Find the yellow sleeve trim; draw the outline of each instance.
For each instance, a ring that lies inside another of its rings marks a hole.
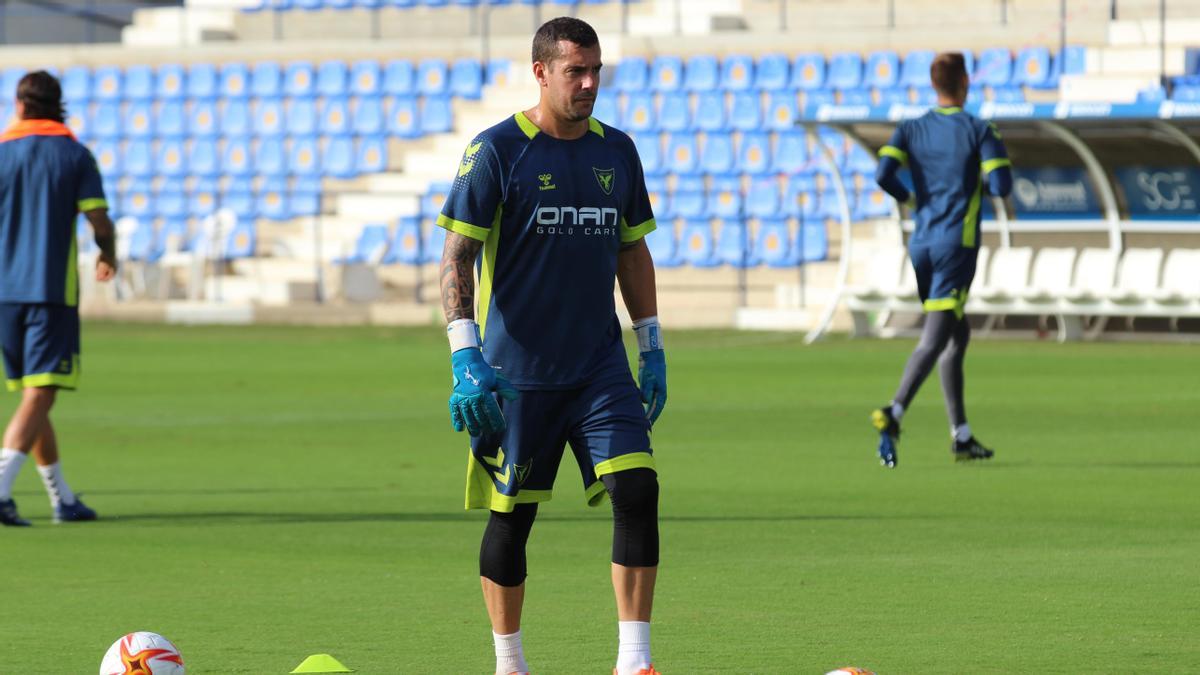
[[[1011,160],[1007,158],[996,158],[994,159],[987,160],[981,163],[981,168],[983,175],[986,175],[992,171],[999,168],[1012,166]]]
[[[528,138],[532,139],[540,132],[540,128],[535,124],[522,112],[518,112],[514,116],[515,121]]]
[[[638,468],[648,468],[656,471],[656,464],[653,455],[647,452],[636,452],[618,456],[595,465],[595,473],[598,478],[602,476],[626,470]]]
[[[589,130],[603,138],[605,137],[605,133],[602,126],[599,121],[593,118],[589,117],[588,121],[589,123]]]
[[[908,160],[908,154],[904,151],[891,145],[882,146],[877,154],[881,157],[890,157],[897,160],[903,164],[907,164]]]
[[[643,238],[648,234],[656,229],[656,220],[652,218],[634,227],[629,227],[623,218],[620,239],[622,243],[631,243]]]
[[[441,214],[436,221],[436,225],[455,233],[480,241],[486,241],[489,234],[489,229],[476,226],[466,222],[453,219]]]
[[[91,198],[78,201],[78,208],[80,212],[86,212],[102,208],[107,208],[108,204],[106,200],[102,198]]]

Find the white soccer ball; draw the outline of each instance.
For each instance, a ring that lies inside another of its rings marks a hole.
[[[115,642],[107,651],[100,666],[99,675],[184,675],[185,671],[182,657],[176,647],[166,638],[156,633],[145,631],[138,631],[124,636]]]
[[[827,673],[826,675],[875,675],[874,672],[866,669],[848,666]]]

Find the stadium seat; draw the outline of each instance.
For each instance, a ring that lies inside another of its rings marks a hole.
[[[760,219],[752,250],[755,263],[777,268],[789,267],[794,265],[788,221],[780,218]]]
[[[800,130],[792,130],[790,131],[783,131],[777,134],[775,149],[772,155],[772,170],[779,173],[792,174],[809,169],[809,157],[807,136],[805,132]]]
[[[254,110],[253,130],[255,135],[261,138],[280,138],[286,133],[286,120],[283,101],[279,99],[260,99],[255,103]]]
[[[251,258],[255,256],[256,240],[256,230],[253,220],[256,215],[252,206],[239,212],[238,208],[231,207],[239,217],[237,225],[230,231],[222,252],[222,259],[229,260]],[[244,198],[239,193],[239,199]],[[240,201],[235,206],[241,206]]]
[[[430,184],[426,193],[421,198],[420,211],[422,218],[436,219],[441,213],[451,187],[448,183],[437,182]]]
[[[443,252],[446,235],[446,230],[436,225],[431,222],[424,234],[421,243],[422,247],[421,262],[424,264],[432,264],[440,262]]]
[[[243,63],[229,63],[220,68],[220,95],[226,99],[244,99],[250,96],[250,72],[248,66]]]
[[[419,217],[411,216],[400,218],[383,261],[386,264],[398,264],[415,265],[421,263],[421,221]]]
[[[183,101],[179,100],[166,100],[159,104],[157,113],[155,117],[155,132],[158,138],[167,139],[182,139],[188,135],[187,117]]]
[[[863,63],[862,56],[856,52],[842,52],[834,55],[830,60],[828,75],[826,85],[833,88],[844,90],[857,89],[862,85],[863,77]]]
[[[711,55],[697,55],[689,58],[686,62],[684,88],[692,92],[711,92],[717,89],[720,84],[720,67],[716,57]]]
[[[707,181],[704,175],[697,173],[691,174],[681,174],[673,176],[674,180],[674,185],[673,192],[682,191],[691,191],[704,192],[706,189]]]
[[[668,211],[673,217],[694,218],[708,215],[705,193],[701,190],[689,189],[677,189],[670,196]]]
[[[1087,69],[1087,47],[1080,45],[1068,45],[1063,52],[1058,55],[1061,60],[1061,65],[1060,70],[1062,74],[1074,75],[1079,74],[1085,74]]]
[[[972,289],[971,296],[985,303],[1006,303],[1018,298],[1027,287],[1033,253],[1032,249],[1025,247],[1006,247],[995,250],[992,254],[986,282]]]
[[[187,96],[191,99],[207,101],[216,97],[218,93],[219,76],[215,65],[206,63],[192,64],[187,70],[186,85]]]
[[[479,61],[472,59],[460,59],[455,62],[450,71],[449,93],[457,97],[473,100],[481,99],[482,94],[484,74],[482,65]]]
[[[93,139],[87,105],[81,104],[77,106],[68,106],[66,124],[79,141],[88,145]],[[0,124],[4,124],[11,116],[6,103],[0,100]]]
[[[899,81],[900,73],[900,61],[897,53],[891,50],[870,52],[867,61],[862,86],[883,89],[895,87]]]
[[[340,262],[374,265],[384,263],[388,256],[390,246],[388,229],[386,225],[374,224],[368,224],[363,227],[355,243],[353,252]]]
[[[78,105],[85,104],[92,96],[91,70],[85,66],[73,66],[65,69],[60,83],[64,100],[72,104]],[[5,99],[10,98],[9,93],[4,93]],[[10,97],[15,99],[15,90]]]
[[[148,220],[153,217],[153,200],[149,192],[145,190],[138,189],[127,192],[123,197],[120,206],[119,214],[123,217],[133,217],[142,220]]]
[[[129,239],[127,249],[124,254],[127,259],[134,262],[144,262],[148,263],[156,261],[160,255],[157,239],[157,234],[152,224],[147,217],[153,214],[146,212],[135,214],[131,212],[123,211],[126,216],[137,216],[138,222]],[[151,201],[147,199],[144,203],[149,205]]]
[[[221,173],[220,158],[216,142],[211,139],[195,139],[190,142],[187,159],[188,170],[194,175],[204,177],[218,177]]]
[[[194,189],[189,192],[189,215],[193,218],[203,218],[213,213],[217,207],[217,192],[213,189],[200,190]]]
[[[913,88],[915,104],[920,105],[928,106],[932,107],[937,105],[937,92],[930,86]]]
[[[847,173],[857,173],[870,176],[874,173],[878,162],[876,156],[871,153],[867,148],[855,142],[851,142],[845,156],[845,160],[842,165],[841,169]],[[873,184],[873,176],[870,179]]]
[[[666,158],[666,168],[671,172],[679,174],[691,174],[696,172],[698,168],[698,155],[695,136],[689,133],[678,133],[668,135]]]
[[[749,55],[740,54],[726,56],[721,63],[720,80],[721,87],[730,91],[745,91],[750,89],[754,86],[755,76],[755,66],[753,58]]]
[[[239,221],[251,221],[258,217],[257,200],[253,192],[240,186],[221,193],[220,202],[220,208],[230,210],[237,216]]]
[[[636,92],[628,94],[625,109],[620,122],[623,128],[629,131],[638,132],[650,131],[657,129],[654,101],[652,95],[647,92]]]
[[[252,161],[251,141],[244,138],[233,138],[224,140],[224,150],[222,154],[222,167],[225,175],[241,178],[252,176],[254,172]]]
[[[715,180],[708,193],[706,209],[707,213],[720,218],[735,218],[741,216],[743,207],[740,185],[740,179],[733,177],[725,180]]]
[[[905,88],[890,88],[878,90],[879,105],[908,105],[911,101],[911,97],[910,90]]]
[[[319,214],[321,210],[321,190],[318,182],[314,185],[310,185],[297,179],[290,193],[289,206],[294,216],[314,216]]]
[[[123,153],[122,163],[125,175],[137,178],[151,178],[155,176],[155,167],[153,146],[148,140],[134,140],[126,143]]]
[[[413,64],[408,61],[391,61],[385,66],[383,84],[383,92],[390,95],[407,95],[415,92],[415,70]]]
[[[160,247],[164,253],[176,253],[188,250],[191,236],[190,229],[186,218],[171,218],[164,221],[159,231]]]
[[[763,91],[777,92],[790,90],[791,86],[790,59],[784,54],[768,54],[760,57],[755,68],[754,88]]]
[[[804,91],[804,104],[808,110],[809,114],[813,114],[813,108],[823,105],[836,105],[838,101],[837,93],[831,90],[817,89]]]
[[[781,91],[770,94],[763,122],[763,128],[780,131],[794,128],[796,121],[799,117],[799,109],[795,93],[790,91]]]
[[[673,222],[660,220],[657,228],[646,236],[647,245],[650,251],[655,267],[668,268],[678,267],[683,262],[679,255],[678,244],[675,235],[675,227]]]
[[[893,212],[893,200],[882,189],[873,186],[859,192],[856,210],[858,219],[889,217]]]
[[[1107,295],[1107,299],[1115,303],[1129,305],[1147,302],[1154,294],[1159,285],[1159,279],[1163,265],[1164,251],[1158,248],[1126,248],[1121,257],[1118,266],[1114,285]]]
[[[215,103],[208,101],[197,101],[192,103],[188,117],[188,130],[192,137],[214,138],[218,135],[217,116],[217,109]]]
[[[349,92],[358,96],[374,96],[382,93],[382,74],[379,62],[372,60],[359,60],[352,64],[349,75]]]
[[[1019,297],[1032,304],[1054,304],[1070,289],[1072,272],[1077,254],[1075,248],[1063,247],[1042,247],[1033,258],[1032,269],[1028,274],[1028,283],[1016,285],[1000,297]],[[1002,269],[1005,263],[996,264],[1002,259],[998,256],[993,259],[992,268],[998,281],[1006,277],[1020,276]],[[991,287],[991,276],[990,274],[986,286]],[[997,254],[1006,249],[1000,249]]]
[[[597,98],[593,108],[592,117],[600,121],[613,126],[620,126],[619,102],[617,96],[609,91],[602,89]]]
[[[757,130],[762,126],[761,113],[761,98],[759,92],[755,91],[740,92],[733,95],[730,116],[730,124],[733,129],[740,131],[752,131]]]
[[[320,121],[315,100],[307,97],[290,99],[286,104],[285,127],[289,135],[298,136],[307,136],[317,133]]]
[[[129,103],[126,108],[125,118],[123,126],[126,138],[146,139],[153,136],[153,128],[152,121],[154,117],[152,106],[146,102]]]
[[[766,133],[760,132],[744,133],[738,146],[737,165],[737,170],[746,174],[763,174],[769,172],[771,165],[770,136]]]
[[[371,96],[369,97],[360,97],[354,100],[351,105],[352,123],[352,130],[356,135],[370,136],[383,135],[386,131],[386,119],[382,100],[377,97]]]
[[[421,131],[419,109],[415,98],[406,96],[392,99],[389,106],[388,119],[388,130],[391,135],[402,138],[414,138],[421,135]]]
[[[808,90],[821,89],[826,86],[826,62],[822,54],[816,53],[808,53],[797,56],[792,70],[791,84],[793,89]]]
[[[124,75],[124,87],[123,96],[126,100],[135,101],[149,101],[155,98],[156,94],[154,71],[152,67],[145,65],[136,65],[127,68]]]
[[[120,107],[117,103],[107,102],[96,104],[93,109],[91,118],[88,124],[91,136],[98,139],[110,140],[120,138],[122,134],[122,122],[120,116]]]
[[[1178,248],[1168,252],[1163,268],[1161,283],[1152,294],[1153,301],[1161,305],[1175,306],[1200,300],[1200,249],[1188,249]]]
[[[853,106],[868,106],[873,104],[873,98],[870,90],[862,89],[852,89],[848,90],[842,90],[838,92],[840,105]]]
[[[450,98],[443,96],[427,96],[422,99],[419,122],[421,132],[428,134],[450,132],[453,128],[453,118]]]
[[[508,59],[492,59],[488,61],[486,68],[485,84],[495,86],[507,86],[510,82],[513,69],[512,61]]]
[[[842,201],[839,193],[830,181],[826,181],[826,188],[818,197],[816,220],[831,219],[840,221],[842,214]],[[849,190],[851,186],[847,186],[847,198],[850,202],[846,205],[850,216],[853,218],[855,194]]]
[[[936,53],[932,50],[918,50],[907,53],[904,58],[899,77],[898,85],[913,88],[925,88],[931,86],[930,69]]]
[[[658,119],[658,128],[664,131],[673,132],[687,131],[691,125],[690,107],[687,94],[680,92],[671,92],[659,95]]]
[[[316,90],[319,95],[327,97],[342,97],[347,89],[348,68],[345,62],[339,61],[325,61],[318,65]]]
[[[683,60],[677,56],[659,56],[654,59],[651,69],[650,88],[657,92],[677,92],[682,88],[684,80]]]
[[[156,161],[157,171],[163,176],[171,178],[181,178],[187,175],[188,171],[186,160],[186,147],[181,139],[161,141],[158,147]]]
[[[774,177],[767,178],[756,178],[752,181],[745,200],[745,212],[748,216],[762,218],[769,218],[781,215],[780,206],[780,191],[778,182]]]
[[[826,260],[829,254],[829,245],[827,227],[825,222],[818,222],[805,223],[801,225],[793,252],[793,258],[802,262],[816,262]]]
[[[8,67],[0,71],[0,100],[6,103],[15,99],[19,81],[26,73],[26,69],[21,67]],[[92,86],[94,91],[95,87],[94,82]]]
[[[1009,85],[1012,75],[1012,55],[1008,48],[994,48],[984,50],[980,53],[980,57],[971,80],[973,84],[997,87]]]
[[[185,219],[188,215],[188,201],[184,192],[176,187],[165,187],[157,192],[153,198],[155,214],[160,218],[169,219]]]
[[[1046,85],[1051,79],[1052,75],[1050,50],[1041,46],[1034,46],[1021,49],[1016,58],[1012,72],[1011,85],[1024,85],[1032,87],[1040,87]]]
[[[339,178],[351,178],[358,175],[355,150],[353,138],[349,136],[333,136],[324,140],[321,155],[321,165],[324,175]]]
[[[715,244],[711,222],[706,219],[692,219],[685,221],[680,241],[682,250],[680,254],[684,262],[692,266],[704,268],[717,266],[721,263],[715,258]]]
[[[285,176],[288,172],[288,163],[286,150],[281,138],[267,138],[258,140],[254,149],[254,169],[258,174],[266,176]]]
[[[269,220],[280,221],[290,220],[293,216],[289,207],[287,179],[281,177],[266,180],[258,191],[257,204],[256,208],[260,216]],[[273,142],[274,146],[281,149],[279,144]]]
[[[326,98],[322,107],[319,130],[321,134],[331,136],[350,134],[351,124],[348,99],[340,98]]]
[[[92,80],[92,99],[99,101],[108,101],[113,102],[120,101],[123,95],[123,75],[121,69],[115,66],[101,66],[94,69]],[[15,85],[9,98],[15,98]]]
[[[781,203],[781,215],[797,218],[802,222],[811,221],[820,217],[820,204],[817,193],[815,175],[791,175],[786,183],[783,199]]]
[[[744,222],[739,219],[722,219],[719,223],[714,253],[714,257],[721,263],[738,268],[754,267],[754,261],[751,250],[749,232]]]
[[[724,93],[717,91],[706,91],[697,95],[693,121],[694,127],[698,130],[709,132],[714,131],[723,131],[727,129],[727,122],[725,98]]]
[[[283,68],[278,62],[270,61],[256,63],[251,72],[251,94],[257,98],[274,98],[282,95]]]
[[[620,60],[617,66],[613,82],[614,89],[621,92],[637,92],[646,90],[648,82],[648,65],[645,59],[640,57],[627,57]]]
[[[418,92],[426,96],[436,96],[448,93],[449,87],[448,64],[442,59],[425,59],[419,62],[417,73]]]
[[[731,171],[735,167],[736,156],[732,135],[727,133],[711,133],[706,135],[701,151],[699,163],[701,171],[711,174],[722,174]]]
[[[356,149],[356,168],[359,173],[379,173],[387,170],[388,164],[387,141],[382,137],[377,136],[358,139]]]
[[[636,148],[641,161],[644,173],[648,176],[660,175],[665,170],[661,139],[658,133],[644,133],[633,135]]]
[[[251,136],[253,132],[253,126],[254,120],[247,100],[229,99],[222,103],[220,111],[220,128],[222,136],[242,138]]]
[[[315,73],[312,63],[306,62],[294,62],[287,65],[284,74],[283,88],[285,94],[290,97],[310,97],[315,95]]]

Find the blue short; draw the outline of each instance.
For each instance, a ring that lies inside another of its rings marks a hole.
[[[587,503],[592,506],[600,505],[606,493],[599,476],[634,468],[656,468],[650,443],[650,430],[638,388],[626,368],[577,389],[559,391],[523,390],[515,401],[499,401],[507,422],[507,429],[501,434],[472,438],[467,477],[466,508],[511,512],[516,504],[549,501],[565,446],[570,446],[580,470]]]
[[[77,307],[48,304],[0,303],[0,346],[3,350],[3,359],[7,378],[6,382],[8,391],[17,391],[25,388],[50,386],[67,389],[77,389],[80,377],[80,321]]]
[[[925,311],[954,311],[957,316],[961,317],[975,273],[979,248],[969,248],[942,245],[938,246],[910,246],[909,253],[916,275],[918,290]]]

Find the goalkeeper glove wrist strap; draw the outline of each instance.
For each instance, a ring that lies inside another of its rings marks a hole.
[[[637,339],[639,352],[646,352],[659,350],[663,350],[663,345],[660,324],[657,316],[652,316],[634,321],[633,326]]]
[[[479,328],[476,322],[471,319],[459,319],[447,325],[447,333],[451,353],[468,348],[480,348],[482,344]]]

